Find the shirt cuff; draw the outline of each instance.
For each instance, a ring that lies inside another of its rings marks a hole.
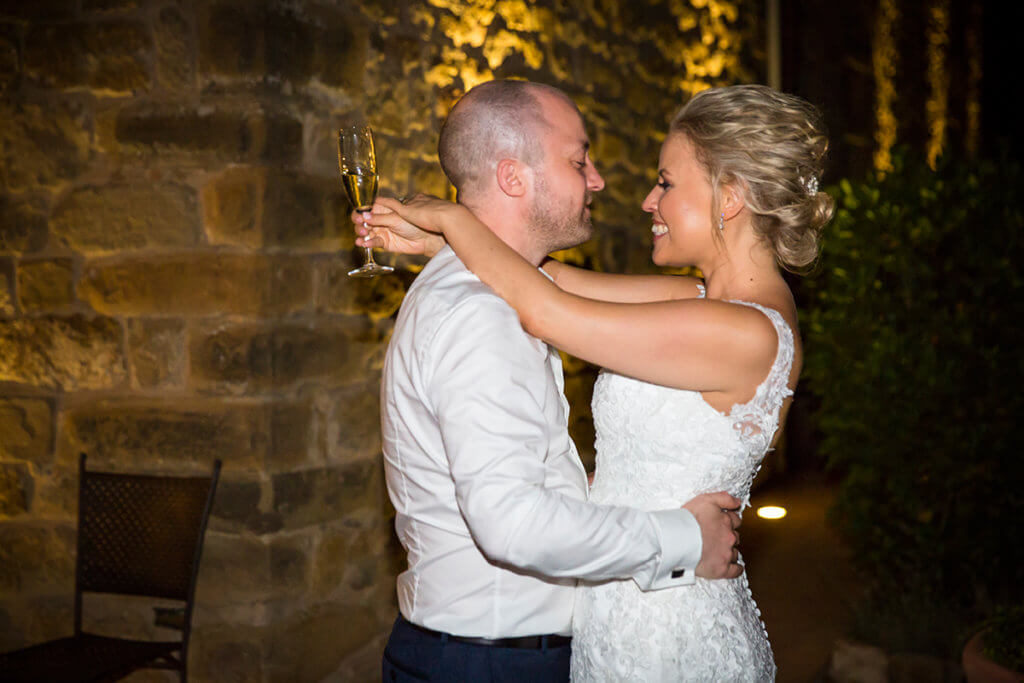
[[[660,541],[662,551],[651,572],[645,577],[636,576],[637,582],[641,590],[649,591],[680,586],[692,585],[695,581],[695,569],[699,563],[702,551],[702,539],[700,527],[692,513],[684,509],[657,511],[650,513]]]

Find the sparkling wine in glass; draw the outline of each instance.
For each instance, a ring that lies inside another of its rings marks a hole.
[[[374,142],[371,129],[368,125],[343,127],[338,133],[338,161],[343,184],[355,211],[370,211],[376,195],[378,182]],[[377,275],[393,272],[393,268],[375,263],[371,247],[364,247],[366,261],[360,267],[348,272],[349,277],[373,277]]]

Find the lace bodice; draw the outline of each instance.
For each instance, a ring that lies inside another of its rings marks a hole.
[[[596,474],[589,499],[596,503],[632,506],[647,510],[676,507],[701,493],[725,490],[748,504],[751,485],[777,429],[782,402],[792,394],[788,382],[794,354],[793,333],[779,312],[753,303],[735,302],[758,309],[771,320],[779,336],[775,361],[751,400],[723,414],[705,402],[700,393],[659,386],[605,371],[597,379],[592,407],[597,434]],[[580,588],[574,620],[573,681],[772,681],[775,669],[764,628],[744,577],[727,581],[697,580],[697,585],[643,593],[630,581],[612,581]]]
[[[769,318],[777,330],[779,341],[775,360],[767,376],[747,403],[735,405],[727,415],[710,406],[698,392],[673,389],[602,371],[595,386],[592,408],[597,434],[597,472],[591,492],[591,501],[652,509],[675,506],[700,493],[724,490],[747,502],[751,485],[777,429],[782,402],[793,393],[787,386],[794,355],[793,334],[780,312],[753,303],[735,302],[756,308]]]

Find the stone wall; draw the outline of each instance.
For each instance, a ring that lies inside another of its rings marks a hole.
[[[448,192],[434,156],[442,115],[465,89],[490,77],[525,77],[562,86],[578,101],[588,121],[596,161],[608,183],[594,210],[599,236],[565,257],[605,270],[647,269],[650,244],[639,203],[649,187],[666,121],[688,93],[712,84],[758,79],[760,7],[752,0],[635,0],[541,0],[350,0],[0,0],[0,652],[66,634],[71,627],[78,452],[88,452],[90,467],[152,472],[203,473],[220,457],[224,470],[201,568],[191,663],[195,681],[373,680],[395,606],[393,581],[404,560],[393,535],[379,456],[377,390],[383,353],[399,302],[421,263],[381,256],[400,267],[396,275],[369,281],[344,276],[357,260],[337,173],[332,131],[340,124],[367,118],[376,131],[384,193]],[[155,636],[151,613],[126,600],[90,599],[96,628],[128,626]],[[593,443],[587,405],[594,370],[570,359],[567,389],[576,406],[574,432],[584,451]],[[134,680],[165,680],[165,674],[144,673]]]

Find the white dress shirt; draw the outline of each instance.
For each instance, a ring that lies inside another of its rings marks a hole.
[[[398,576],[398,600],[403,617],[416,624],[456,635],[492,638],[570,632],[576,579],[632,578],[644,590],[691,584],[701,552],[700,530],[693,516],[683,508],[653,512],[586,503],[587,477],[567,429],[569,406],[564,396],[561,361],[556,351],[521,329],[517,313],[467,269],[447,246],[421,272],[404,300],[387,353],[381,390],[383,445],[388,492],[397,512],[396,531],[408,555],[408,569]]]

